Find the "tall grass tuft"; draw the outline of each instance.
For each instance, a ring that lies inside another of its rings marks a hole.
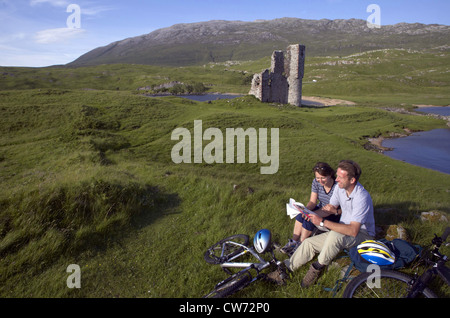
[[[77,252],[94,247],[97,248],[105,243],[108,237],[116,235],[129,228],[130,220],[140,214],[153,208],[158,197],[158,189],[152,186],[127,180],[107,180],[101,178],[84,180],[76,184],[57,184],[42,188],[24,192],[13,199],[2,200],[1,205],[5,208],[2,212],[2,223],[0,249],[0,255],[5,258],[3,264],[7,264],[9,274],[20,272],[23,268],[38,265],[35,270],[39,271],[55,258],[61,255],[72,255]],[[3,279],[7,279],[7,275],[2,275]]]

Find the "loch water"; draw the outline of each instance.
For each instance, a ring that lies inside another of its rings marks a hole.
[[[239,97],[240,95],[217,94],[216,94],[207,94],[203,95],[181,95],[177,97],[180,97],[185,98],[197,101],[203,102],[208,101],[212,101],[222,99],[233,99]]]
[[[156,94],[154,95],[148,95],[146,96],[153,97],[161,97],[174,96],[188,99],[201,102],[205,102],[223,99],[233,99],[241,96],[243,95],[225,94],[211,94],[191,95],[170,95]]]
[[[428,131],[414,133],[406,137],[387,139],[383,141],[382,146],[394,149],[391,151],[385,151],[384,154],[394,159],[401,160],[411,164],[450,174],[450,128],[444,128],[442,129],[436,129]],[[437,114],[444,116],[450,116],[450,107],[427,107],[425,108],[415,109],[418,111]]]

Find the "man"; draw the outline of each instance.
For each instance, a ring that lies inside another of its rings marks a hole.
[[[332,212],[336,212],[336,209],[340,206],[342,213],[339,223],[333,222],[316,215],[311,215],[310,219],[313,224],[326,227],[329,231],[323,233],[306,239],[289,259],[285,261],[287,268],[292,272],[313,259],[316,253],[319,253],[317,261],[311,264],[310,268],[302,282],[302,287],[307,287],[313,284],[318,278],[322,272],[343,249],[350,248],[360,243],[365,240],[372,239],[375,234],[375,226],[372,200],[370,195],[358,181],[361,174],[361,169],[357,163],[349,160],[344,160],[339,163],[336,175],[337,175],[338,189],[335,190],[328,204],[322,209]],[[282,276],[278,272],[273,272],[267,275],[272,280],[278,283],[283,283]]]

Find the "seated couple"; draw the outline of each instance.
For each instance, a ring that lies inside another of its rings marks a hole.
[[[319,162],[314,166],[313,170],[315,177],[312,182],[310,199],[306,206],[306,208],[331,221],[339,222],[341,211],[339,207],[335,213],[334,213],[321,209],[326,206],[329,202],[336,186],[337,185],[335,172],[328,163]],[[303,214],[298,214],[295,219],[293,235],[286,245],[280,249],[281,252],[290,256],[294,253],[297,248],[306,238],[310,237],[313,231],[316,231],[316,226],[309,220],[303,217]]]
[[[328,170],[329,165],[322,163],[317,164],[314,170],[316,177],[316,182],[320,185],[317,191],[313,188],[310,201],[306,207],[313,209],[318,198],[320,202],[317,215],[311,215],[309,220],[296,220],[293,240],[298,240],[300,243],[289,259],[285,260],[285,264],[289,271],[293,272],[313,259],[316,253],[319,254],[317,260],[312,263],[302,282],[302,287],[307,287],[315,283],[321,273],[343,249],[348,249],[366,240],[371,239],[375,236],[375,227],[373,207],[371,196],[358,181],[362,171],[356,162],[349,160],[344,160],[339,163],[335,180],[333,180],[333,170]],[[320,234],[310,237],[311,231],[303,227],[304,222],[310,222],[315,226],[322,226],[330,230]],[[277,270],[267,275],[269,279],[280,284],[284,283],[283,274]],[[325,204],[325,196],[319,195],[319,191],[323,191],[326,195],[332,193]],[[325,181],[328,176],[334,181],[326,183]],[[322,170],[332,171],[321,175]],[[325,178],[323,183],[319,180],[323,177]],[[297,222],[301,223],[300,230]],[[335,220],[330,220],[331,216]],[[341,219],[336,220],[337,216]]]

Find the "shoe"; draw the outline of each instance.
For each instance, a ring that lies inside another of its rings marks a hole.
[[[286,280],[288,277],[288,276],[284,270],[282,268],[278,267],[277,269],[270,273],[266,275],[266,279],[271,282],[275,283],[279,285],[284,285],[286,284]]]
[[[292,239],[289,239],[288,243],[285,246],[280,249],[280,252],[289,255],[287,256],[291,256],[293,254],[300,244],[301,243]]]
[[[311,265],[308,271],[303,279],[301,283],[301,287],[306,288],[312,285],[316,282],[320,275],[322,273],[326,266],[320,264],[316,262],[312,264]]]

